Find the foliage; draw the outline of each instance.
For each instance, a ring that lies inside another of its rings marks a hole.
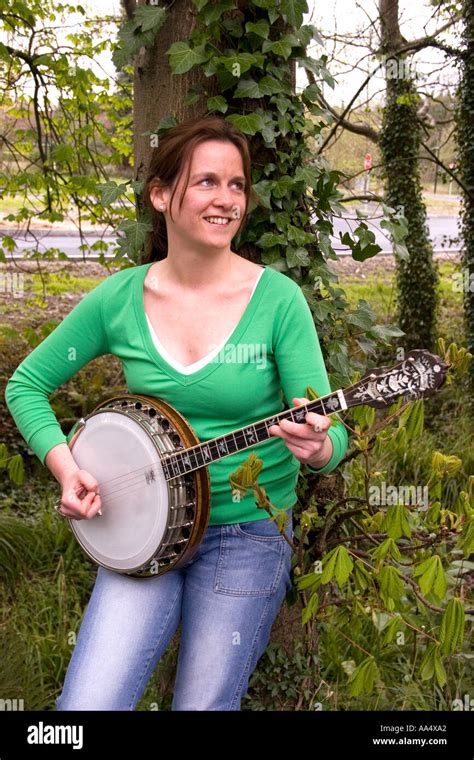
[[[434,346],[437,302],[436,291],[438,277],[432,256],[432,247],[427,233],[426,210],[422,198],[422,190],[419,175],[418,158],[420,150],[420,124],[416,114],[420,100],[413,81],[406,75],[387,79],[387,100],[383,113],[383,121],[379,142],[383,163],[383,173],[386,179],[386,199],[390,206],[400,209],[408,221],[408,234],[406,238],[406,245],[409,254],[408,258],[397,257],[398,322],[405,335],[401,342],[406,350],[423,347],[430,349]],[[400,68],[405,72],[406,66]],[[403,55],[400,59],[403,65]]]
[[[310,491],[300,513],[293,543],[295,585],[291,601],[302,601],[302,621],[308,642],[306,652],[312,675],[310,682],[314,685],[339,680],[345,674],[349,696],[377,693],[386,703],[388,695],[397,678],[397,662],[403,656],[412,681],[421,689],[424,681],[432,681],[442,690],[446,687],[453,658],[462,661],[465,624],[473,621],[474,609],[468,607],[474,566],[470,559],[474,549],[474,475],[468,475],[459,457],[434,450],[422,467],[416,484],[404,484],[392,479],[389,470],[392,460],[417,458],[425,433],[423,400],[402,404],[401,399],[378,421],[372,407],[361,406],[352,410],[353,449],[345,456],[343,496],[322,500]],[[252,487],[258,507],[279,513],[257,481],[263,463],[253,455],[231,477],[232,488],[244,493]],[[456,374],[465,373],[473,356],[453,344],[447,348],[441,341],[438,348]],[[324,631],[347,646],[343,655],[328,654]]]
[[[109,176],[131,158],[132,130],[130,83],[122,78],[112,82],[97,73],[96,59],[103,52],[111,49],[113,42],[104,31],[115,24],[114,18],[89,19],[81,5],[54,3],[50,0],[31,3],[16,0],[1,4],[0,24],[10,44],[0,43],[0,107],[2,142],[0,179],[3,197],[14,199],[16,208],[4,218],[11,224],[28,226],[32,218],[52,225],[64,221],[71,213],[80,233],[84,224],[117,226],[127,206],[133,208],[134,191],[132,182],[125,183],[128,194],[115,204],[104,206],[101,198],[110,196]],[[9,235],[2,238],[0,261],[15,247],[15,239]],[[51,253],[58,258],[66,258],[64,254],[48,248],[39,258],[48,258]],[[91,247],[100,254],[107,249],[107,244],[100,240]],[[79,18],[77,31],[70,21]],[[61,27],[72,29],[66,33]]]
[[[461,229],[463,241],[462,278],[467,344],[469,351],[474,352],[474,201],[473,197],[474,179],[474,125],[473,114],[474,92],[474,4],[472,0],[464,0],[463,5],[464,28],[463,33],[464,48],[461,63],[461,70],[462,76],[458,94],[458,108],[456,114],[457,129],[456,134],[458,149],[458,166],[464,187],[470,189],[470,193],[464,192],[462,197],[461,222]],[[470,383],[470,400],[471,410],[474,410],[474,370],[471,366]]]

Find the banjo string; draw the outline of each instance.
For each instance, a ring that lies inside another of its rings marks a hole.
[[[136,490],[134,486],[137,479],[140,481],[147,470],[166,461],[166,456],[155,461],[153,461],[142,467],[132,470],[124,475],[119,475],[102,482],[98,484],[99,491],[99,495],[103,504],[107,503],[102,497],[109,497],[130,490],[130,492]],[[181,450],[174,452],[165,452],[173,456],[176,454],[184,454],[190,452],[201,444],[200,444]],[[168,482],[173,479],[202,468],[205,464],[198,467],[193,467],[185,472],[173,476],[166,481]],[[238,444],[239,433],[235,433],[234,438]],[[108,488],[103,487],[113,483],[115,485]],[[240,436],[245,443],[245,438],[241,432]],[[150,485],[145,480],[143,486]],[[218,439],[213,439],[210,441],[204,443],[210,443]],[[80,491],[85,490],[83,486]],[[117,488],[114,486],[122,486]],[[132,486],[131,491],[129,486]]]

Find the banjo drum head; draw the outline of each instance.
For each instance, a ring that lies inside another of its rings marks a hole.
[[[83,549],[93,560],[107,568],[121,572],[131,572],[140,569],[154,558],[167,528],[169,507],[168,489],[158,451],[151,437],[138,422],[124,412],[108,410],[101,411],[86,419],[85,425],[72,445],[71,451],[78,466],[92,474],[99,483],[102,515],[96,515],[93,519],[70,520],[71,527]]]

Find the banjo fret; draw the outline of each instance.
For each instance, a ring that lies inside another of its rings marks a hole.
[[[268,429],[271,425],[278,425],[281,420],[288,419],[299,424],[306,423],[306,414],[310,411],[326,414],[326,407],[330,414],[341,408],[341,401],[342,391],[339,390],[324,397],[326,406],[320,398],[296,409],[286,410],[272,417],[257,422],[214,439],[201,443],[177,453],[169,455],[163,461],[165,476],[168,480],[203,467],[213,462],[237,452],[257,445],[272,437]],[[192,456],[194,464],[191,460]]]

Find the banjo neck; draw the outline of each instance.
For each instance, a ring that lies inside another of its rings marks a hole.
[[[355,406],[366,405],[381,408],[391,405],[399,398],[404,397],[408,402],[432,395],[443,384],[448,367],[439,357],[424,350],[412,350],[402,361],[390,368],[383,367],[371,370],[358,382],[343,390],[339,389],[327,395],[303,405],[282,411],[276,415],[265,418],[219,437],[211,439],[178,452],[163,455],[161,461],[166,481],[201,468],[237,452],[253,447],[273,437],[267,429],[285,419],[299,424],[305,423],[306,413],[311,412],[328,416]]]
[[[162,456],[162,463],[166,479],[168,480],[206,466],[211,463],[240,451],[253,447],[272,437],[267,428],[278,424],[282,420],[287,419],[297,423],[304,423],[307,412],[314,412],[324,415],[332,414],[338,411],[347,409],[349,405],[346,401],[343,390],[338,390],[326,396],[290,410],[285,410],[278,414],[261,420],[244,427],[176,453]]]

